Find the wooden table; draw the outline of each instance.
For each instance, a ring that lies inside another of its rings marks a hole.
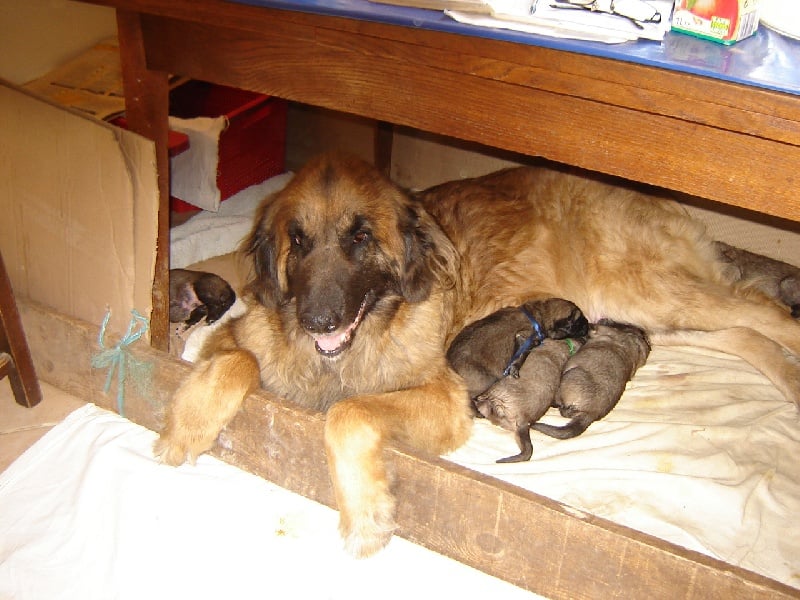
[[[255,91],[592,169],[789,219],[800,220],[797,171],[800,164],[800,95],[627,61],[560,50],[536,40],[530,44],[419,27],[402,25],[348,17],[348,2],[313,1],[236,3],[217,0],[88,0],[117,8],[128,115],[132,128],[157,142],[162,201],[153,329],[155,345],[165,347],[168,263],[167,156],[167,72]],[[765,62],[775,50],[757,47]],[[723,47],[697,40],[720,53]]]
[[[768,62],[775,56],[768,37],[744,42],[732,50],[696,40],[721,56],[720,77],[693,73],[691,67],[677,70],[639,61],[635,46],[629,61],[588,45],[589,53],[566,49],[551,41],[464,31],[436,21],[429,27],[416,11],[403,23],[402,9],[372,7],[364,0],[250,0],[241,3],[218,0],[85,0],[117,8],[128,118],[131,128],[156,141],[161,198],[158,250],[152,325],[154,346],[167,347],[168,241],[167,73],[172,73],[259,92],[553,160],[664,187],[789,220],[800,221],[797,172],[800,165],[800,86],[728,80],[724,56],[747,60],[747,47],[764,55],[753,59]],[[709,590],[727,595],[747,590],[748,597],[793,596],[786,588],[665,545],[615,533],[615,542],[604,550],[633,565],[621,584],[610,575],[605,584],[650,595],[654,578],[691,580],[686,597],[706,597]],[[552,517],[556,544],[564,527],[591,547],[593,526],[563,513]],[[451,555],[480,566],[483,548],[448,548]],[[518,582],[523,563],[505,564],[501,575]],[[437,535],[428,524],[410,532],[425,544]],[[490,496],[507,498],[511,492],[500,486]],[[390,19],[369,16],[374,12],[392,14]]]

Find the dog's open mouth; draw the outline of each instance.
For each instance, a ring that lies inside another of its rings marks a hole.
[[[330,358],[337,356],[350,345],[355,331],[361,322],[366,312],[367,298],[365,297],[362,301],[355,319],[344,329],[331,334],[314,334],[315,346],[318,353]]]

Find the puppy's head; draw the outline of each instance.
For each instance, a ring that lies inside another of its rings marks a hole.
[[[264,201],[257,214],[253,228],[242,249],[252,258],[253,271],[247,288],[262,304],[278,308],[293,303],[297,324],[316,340],[317,351],[326,356],[336,356],[349,346],[363,320],[377,315],[390,316],[400,302],[419,302],[425,300],[435,288],[452,285],[458,265],[455,249],[439,227],[427,212],[370,165],[356,158],[329,154],[318,157],[301,170],[281,192]]]
[[[527,302],[522,306],[538,320],[543,329],[544,335],[553,339],[576,338],[582,338],[588,334],[589,324],[587,319],[579,308],[573,302],[559,298],[550,298],[543,300]]]

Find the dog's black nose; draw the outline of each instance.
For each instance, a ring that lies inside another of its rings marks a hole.
[[[340,318],[332,312],[315,312],[311,313],[304,313],[300,315],[300,322],[304,329],[312,333],[326,334],[335,331],[339,326],[341,322]]]

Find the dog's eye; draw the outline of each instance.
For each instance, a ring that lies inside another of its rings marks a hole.
[[[289,232],[290,241],[293,247],[300,248],[304,246],[306,239],[302,232],[299,231]]]
[[[354,234],[352,240],[354,245],[361,245],[367,242],[370,238],[370,234],[368,231],[360,230]]]

